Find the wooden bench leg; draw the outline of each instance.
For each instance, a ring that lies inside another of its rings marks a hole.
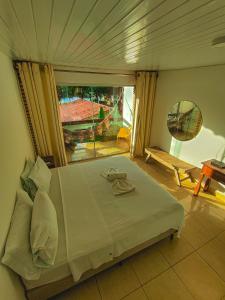
[[[173,240],[174,238],[174,234],[171,234],[170,236],[170,240]]]
[[[200,191],[202,180],[203,180],[205,175],[203,175],[205,174],[201,172],[200,175],[200,177],[198,182],[194,190],[194,191],[193,195],[196,196],[198,196],[199,191]]]
[[[151,153],[148,153],[147,157],[146,157],[145,161],[147,164],[148,161],[151,157]]]
[[[176,169],[174,169],[176,181],[177,181],[177,184],[180,188],[181,186],[181,182],[178,170]]]
[[[191,173],[192,172],[188,172],[189,177],[192,183],[195,183],[195,180]]]
[[[206,192],[208,191],[210,184],[211,180],[212,179],[208,177],[206,180],[205,184],[203,188],[203,191]]]

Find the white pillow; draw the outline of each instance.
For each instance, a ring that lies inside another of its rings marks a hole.
[[[45,162],[38,156],[35,164],[33,168],[30,173],[29,177],[35,184],[37,188],[40,188],[48,193],[50,185],[52,175]]]
[[[43,268],[47,268],[54,265],[58,247],[58,229],[57,216],[55,208],[47,193],[38,189],[34,200],[32,217],[31,226],[31,232],[30,237],[31,245],[33,256],[34,263],[38,266]]]
[[[33,203],[26,192],[20,189],[17,193],[17,198],[16,203],[12,217],[9,232],[7,238],[4,255],[1,262],[9,267],[24,278],[28,280],[36,280],[40,278],[41,269],[34,265],[30,244],[30,227],[32,212]]]
[[[34,166],[35,162],[29,159],[27,160],[26,160],[24,169],[20,177],[21,177],[22,180],[25,181],[29,175],[31,171]]]

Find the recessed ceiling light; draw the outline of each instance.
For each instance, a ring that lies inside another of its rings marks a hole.
[[[221,37],[215,38],[212,42],[212,46],[215,47],[225,47],[225,36],[223,36]]]

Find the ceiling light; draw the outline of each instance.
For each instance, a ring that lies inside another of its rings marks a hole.
[[[215,47],[225,47],[225,36],[223,36],[221,37],[215,38],[212,42],[212,46]]]

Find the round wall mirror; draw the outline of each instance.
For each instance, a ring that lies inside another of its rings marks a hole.
[[[172,108],[170,112],[168,113],[167,124],[169,131],[174,138],[181,141],[187,141],[193,139],[199,132],[201,128],[202,124],[202,116],[201,112],[199,108],[194,102],[188,101],[180,101],[175,104]]]

